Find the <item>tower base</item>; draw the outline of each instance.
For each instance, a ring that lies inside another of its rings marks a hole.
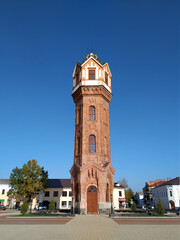
[[[97,213],[93,213],[96,214],[108,214],[108,216],[111,212],[111,202],[99,202],[97,205]],[[86,202],[85,207],[81,207],[81,203],[79,202],[75,202],[74,205],[74,213],[77,214],[84,215],[88,214],[87,211],[87,204]]]

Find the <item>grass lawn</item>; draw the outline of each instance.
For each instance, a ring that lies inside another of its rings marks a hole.
[[[163,216],[157,215],[130,215],[128,216],[120,216],[123,217],[131,217],[129,218],[138,217],[148,217],[146,218],[151,217],[175,217],[177,216],[169,215],[161,215]]]
[[[30,214],[20,215],[22,214],[18,215],[14,215],[10,217],[63,217],[58,215],[57,216],[53,215],[52,216],[50,215],[44,215]]]

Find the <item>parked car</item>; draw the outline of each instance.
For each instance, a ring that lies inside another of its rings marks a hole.
[[[41,207],[40,205],[38,209],[40,210],[44,210],[47,209],[47,206],[43,205]]]
[[[0,210],[6,210],[6,207],[4,205],[0,205]]]

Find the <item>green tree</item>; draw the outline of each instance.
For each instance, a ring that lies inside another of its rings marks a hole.
[[[24,196],[31,205],[31,203],[33,198],[36,196],[37,192],[43,193],[42,192],[47,186],[48,171],[44,171],[44,167],[40,167],[37,163],[37,161],[33,159],[28,161],[26,165],[25,163],[21,169],[17,167],[13,169],[11,174],[10,175],[10,184],[11,188],[8,193],[8,195],[12,195],[16,197],[20,196]]]
[[[133,203],[131,207],[131,208],[134,212],[136,209],[136,204],[133,200]]]
[[[49,205],[49,210],[53,210],[51,211],[55,210],[55,204],[53,200],[52,199]]]
[[[160,214],[160,216],[164,215],[164,211],[165,212],[161,201],[159,198],[156,211],[159,216]]]
[[[21,206],[21,207],[20,211],[22,215],[25,215],[27,213],[29,206],[28,202],[25,200]]]
[[[129,188],[126,190],[125,191],[126,202],[128,202],[130,204],[131,199],[134,197],[134,194],[131,188]]]
[[[121,186],[125,188],[128,188],[128,182],[126,178],[123,178],[118,181],[118,182],[120,185]]]

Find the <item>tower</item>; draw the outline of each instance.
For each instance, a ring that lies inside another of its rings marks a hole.
[[[76,211],[82,214],[108,212],[110,211],[114,184],[114,169],[111,164],[110,141],[109,118],[109,103],[112,97],[111,88],[111,72],[108,63],[102,63],[98,56],[96,54],[90,53],[85,58],[82,63],[77,63],[73,73],[73,88],[72,95],[75,105],[75,127],[74,150],[74,162],[70,171],[71,177],[73,196],[73,206]]]

